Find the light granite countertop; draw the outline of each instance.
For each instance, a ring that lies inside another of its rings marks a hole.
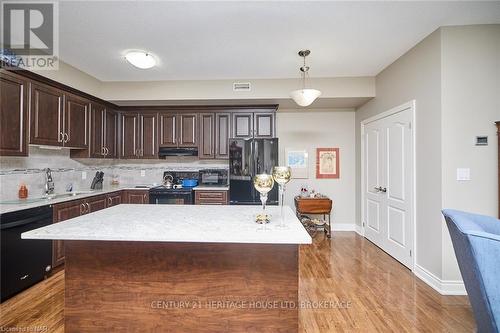
[[[52,199],[29,198],[25,201],[21,200],[14,200],[0,203],[0,214],[21,210],[55,204],[69,201],[82,199],[98,195],[106,194],[122,190],[148,190],[153,185],[139,185],[125,184],[117,186],[109,187],[99,190],[95,190],[91,191],[87,190],[81,191],[82,193],[70,196],[60,197]],[[57,194],[66,194],[71,192],[63,192],[61,193],[54,193]],[[77,190],[76,193],[81,192]],[[140,186],[142,187],[135,187]]]
[[[123,204],[23,233],[20,238],[27,239],[86,240],[99,241],[129,241],[152,242],[189,242],[212,243],[250,243],[273,244],[310,244],[312,240],[289,206],[284,208],[284,228],[279,228],[280,222],[280,209],[276,206],[267,206],[266,211],[272,215],[271,222],[265,225],[259,225],[254,222],[254,215],[262,211],[260,206],[221,206],[187,205],[141,205]]]

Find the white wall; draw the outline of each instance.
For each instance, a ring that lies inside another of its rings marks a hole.
[[[356,145],[357,151],[356,178],[361,179],[361,167],[360,125],[361,121],[372,116],[388,110],[411,100],[416,100],[416,122],[415,126],[416,134],[416,263],[440,278],[442,273],[441,256],[442,247],[441,242],[442,225],[441,208],[441,59],[441,34],[439,30],[430,35],[376,76],[376,97],[361,107],[356,112]],[[357,223],[361,223],[361,190],[359,182],[357,188]]]
[[[284,165],[285,153],[285,148],[306,149],[309,155],[309,179],[293,179],[288,183],[285,201],[289,206],[294,207],[293,197],[299,194],[301,185],[308,185],[308,189],[314,189],[330,197],[334,203],[332,218],[332,223],[339,227],[349,226],[354,229],[355,219],[355,186],[356,182],[355,165],[355,134],[354,127],[355,115],[354,110],[346,110],[342,111],[334,110],[322,111],[314,110],[302,111],[284,110],[280,109],[277,114],[277,133],[279,138],[280,154],[280,164]],[[340,179],[316,179],[316,150],[320,147],[340,147]]]
[[[442,37],[442,189],[443,193],[442,202],[443,208],[450,208],[474,212],[494,216],[498,214],[497,142],[495,121],[500,121],[500,25],[481,25],[475,26],[446,27],[441,29]],[[461,278],[447,229],[443,224],[443,279],[452,280]],[[471,168],[471,181],[460,182],[456,180],[456,168]],[[489,145],[484,147],[474,146],[474,140],[477,135],[488,135]]]

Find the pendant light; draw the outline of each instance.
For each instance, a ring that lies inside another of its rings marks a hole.
[[[310,50],[302,50],[298,52],[299,57],[303,57],[303,66],[299,68],[301,73],[302,79],[302,89],[292,91],[289,96],[300,106],[305,107],[311,105],[314,101],[317,98],[321,95],[321,91],[314,89],[306,88],[306,76],[310,76],[308,74],[310,67],[306,65],[306,57],[310,54]]]

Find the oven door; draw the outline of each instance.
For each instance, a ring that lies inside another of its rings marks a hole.
[[[194,204],[194,200],[193,191],[185,192],[165,192],[161,193],[155,192],[150,193],[149,197],[150,199],[150,204],[180,204],[178,205],[187,204]]]

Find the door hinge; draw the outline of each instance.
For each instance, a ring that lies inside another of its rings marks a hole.
[[[412,250],[410,250],[410,257],[412,257]]]
[[[412,128],[412,122],[408,122],[410,123],[408,124],[409,126],[410,131]]]
[[[362,221],[362,225],[364,228],[365,225],[365,221]]]

